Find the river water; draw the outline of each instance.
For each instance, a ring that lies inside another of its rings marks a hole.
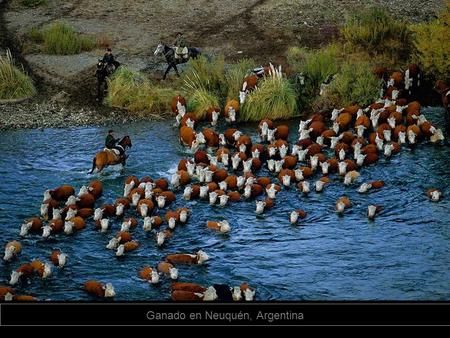
[[[423,143],[412,149],[404,147],[400,153],[389,160],[382,158],[377,165],[362,169],[360,180],[354,186],[344,187],[337,178],[320,193],[311,192],[306,198],[293,188],[278,193],[275,208],[257,217],[254,200],[231,204],[224,208],[211,206],[204,201],[185,202],[178,193],[176,203],[170,207],[188,206],[193,213],[188,224],[177,228],[174,237],[162,248],[157,248],[153,235],[142,231],[142,221],[132,234],[141,244],[139,249],[119,259],[104,246],[120,227],[120,221],[115,221],[107,234],[96,232],[90,220],[86,229],[70,236],[58,235],[45,240],[35,234],[21,240],[24,252],[12,263],[0,262],[0,284],[7,284],[11,271],[21,264],[35,258],[47,259],[52,249],[60,249],[69,255],[68,264],[62,269],[55,269],[47,281],[34,278],[16,288],[18,293],[31,294],[42,300],[94,300],[81,289],[85,280],[94,279],[113,284],[117,292],[116,300],[168,300],[170,296],[170,281],[163,278],[159,285],[152,286],[138,278],[138,270],[144,265],[155,266],[166,254],[178,252],[194,252],[201,248],[212,257],[206,266],[180,266],[180,281],[190,281],[206,285],[217,283],[236,285],[246,281],[257,290],[257,300],[450,300],[450,180],[450,147]],[[4,131],[0,135],[0,244],[19,237],[19,227],[25,218],[38,214],[44,190],[66,183],[79,187],[93,179],[87,174],[91,166],[93,154],[101,148],[108,127]],[[178,130],[168,121],[113,126],[117,135],[130,134],[133,144],[125,172],[110,167],[103,175],[96,175],[104,184],[104,195],[99,203],[110,203],[123,192],[123,179],[129,175],[170,178],[180,159],[189,155],[178,141]],[[206,228],[206,221],[228,219],[232,228],[230,235],[220,235]],[[360,183],[372,180],[385,180],[385,188],[362,195],[355,192]],[[348,194],[354,206],[341,217],[334,212],[334,203],[341,194]],[[289,211],[300,208],[309,213],[299,226],[289,225]],[[423,192],[430,187],[438,187],[446,197],[438,203],[430,202]],[[368,204],[380,204],[384,209],[374,221],[367,221],[366,212]],[[442,109],[428,107],[425,112],[428,119],[442,126]],[[255,125],[246,125],[239,128],[257,138]],[[291,138],[295,139],[298,121],[292,121]]]

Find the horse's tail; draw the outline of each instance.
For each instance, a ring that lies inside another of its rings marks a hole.
[[[199,48],[193,47],[192,50],[191,55],[192,53],[192,58],[194,58],[194,59],[201,55],[202,55],[201,50]]]
[[[93,161],[93,163],[91,171],[90,170],[89,174],[92,174],[94,171],[96,167],[96,156],[94,156]]]

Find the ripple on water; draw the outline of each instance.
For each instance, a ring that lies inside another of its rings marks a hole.
[[[87,228],[71,236],[58,235],[46,240],[33,236],[21,240],[24,248],[19,261],[0,264],[0,284],[7,283],[11,271],[22,263],[35,258],[47,258],[53,249],[61,249],[69,255],[67,267],[54,270],[54,276],[45,281],[35,279],[17,288],[19,292],[34,294],[41,299],[62,300],[91,300],[81,289],[85,280],[95,279],[113,283],[117,292],[116,300],[167,300],[170,294],[170,282],[163,278],[158,286],[139,280],[138,271],[144,265],[154,266],[170,252],[194,252],[201,248],[212,257],[206,266],[180,266],[180,281],[191,281],[206,285],[217,283],[237,285],[246,280],[257,289],[259,300],[270,300],[403,299],[449,299],[450,261],[449,211],[450,203],[448,197],[438,203],[431,203],[423,192],[430,187],[439,187],[446,196],[450,196],[450,147],[421,144],[413,149],[405,148],[398,155],[361,170],[361,177],[352,186],[344,187],[336,176],[321,194],[313,192],[305,197],[294,188],[283,190],[277,195],[275,208],[260,216],[255,215],[255,201],[248,201],[232,204],[225,208],[210,206],[204,201],[185,201],[181,198],[182,190],[177,191],[178,200],[169,208],[187,206],[194,211],[188,225],[177,227],[176,235],[161,248],[156,247],[153,234],[144,234],[140,226],[132,234],[142,244],[137,250],[119,259],[105,247],[109,240],[120,228],[120,221],[113,221],[111,230],[103,234],[95,231],[92,222],[88,222]],[[179,159],[192,155],[178,144],[177,130],[165,121],[113,126],[117,135],[129,134],[134,144],[124,173],[119,167],[109,168],[102,174],[88,175],[93,155],[102,145],[103,138],[108,128],[82,128],[6,131],[0,135],[0,239],[1,243],[18,237],[18,230],[23,219],[38,213],[44,189],[66,183],[79,187],[95,177],[103,182],[105,192],[99,203],[110,203],[123,192],[123,178],[128,175],[164,177],[169,179],[176,169]],[[218,234],[206,227],[206,221],[227,219],[233,227],[229,235]],[[334,202],[342,195],[348,195],[354,204],[341,218],[334,210]],[[384,179],[386,187],[359,195],[356,190],[360,183]],[[295,209],[304,209],[309,215],[297,225],[289,225],[289,213]],[[374,222],[366,219],[368,204],[382,205],[383,209]],[[442,125],[442,110],[426,108],[428,119]],[[240,128],[257,139],[255,124]],[[298,121],[293,121],[290,138],[294,141]]]

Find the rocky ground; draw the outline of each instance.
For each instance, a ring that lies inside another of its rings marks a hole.
[[[116,0],[102,1],[79,0],[71,1],[47,0],[47,4],[36,8],[23,7],[20,0],[0,0],[1,15],[0,24],[0,48],[13,47],[15,54],[35,78],[40,88],[41,95],[29,103],[0,105],[1,119],[0,128],[28,127],[41,126],[41,118],[50,112],[59,116],[49,99],[64,91],[70,94],[67,101],[58,105],[73,107],[69,116],[80,110],[80,121],[89,124],[92,119],[86,111],[98,111],[95,101],[95,84],[93,74],[95,62],[102,54],[102,49],[71,56],[53,56],[42,54],[23,37],[33,27],[38,27],[55,20],[63,20],[74,26],[77,31],[110,41],[118,60],[132,69],[145,72],[156,80],[160,80],[165,65],[161,57],[154,57],[153,52],[159,40],[171,44],[177,31],[183,31],[189,44],[201,48],[205,54],[223,53],[229,60],[245,57],[251,57],[262,63],[273,62],[283,64],[287,48],[294,45],[317,47],[335,38],[338,33],[338,28],[347,14],[370,3],[382,6],[400,18],[414,23],[433,18],[444,6],[444,0],[413,0],[409,1],[395,0],[343,0],[339,1],[315,0],[139,0],[128,1]],[[18,124],[15,111],[33,111],[40,118],[18,119],[23,121]],[[94,114],[100,119],[102,113]],[[64,124],[55,122],[56,126]]]
[[[70,99],[56,100],[48,100],[44,98],[40,98],[16,104],[0,104],[0,110],[1,114],[0,123],[0,130],[34,128],[61,128],[78,126],[99,125],[103,125],[134,122],[142,118],[136,115],[130,115],[126,111],[91,105],[77,105],[68,103]],[[65,96],[65,92],[61,92],[54,96],[57,98]]]

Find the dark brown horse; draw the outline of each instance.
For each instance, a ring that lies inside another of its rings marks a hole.
[[[190,59],[196,59],[201,53],[199,49],[195,48],[188,48],[188,58],[179,58],[179,59],[175,57],[175,49],[167,45],[162,42],[160,42],[154,52],[155,56],[162,54],[165,56],[168,66],[164,74],[163,78],[164,80],[172,67],[174,69],[178,77],[180,76],[178,70],[177,65],[180,64],[185,63]]]
[[[97,167],[97,172],[101,172],[106,166],[111,165],[122,164],[122,166],[125,166],[127,157],[129,157],[125,154],[125,150],[132,147],[132,143],[130,137],[127,135],[122,138],[118,143],[116,147],[122,150],[121,155],[117,155],[114,150],[110,149],[105,149],[97,153],[93,159],[93,165],[90,174],[92,174]]]
[[[104,96],[107,92],[108,86],[108,81],[107,81],[115,71],[120,64],[117,61],[117,66],[115,65],[110,65],[102,60],[103,59],[100,59],[97,64],[97,68],[95,74],[97,78],[97,100],[100,101],[102,100]]]

